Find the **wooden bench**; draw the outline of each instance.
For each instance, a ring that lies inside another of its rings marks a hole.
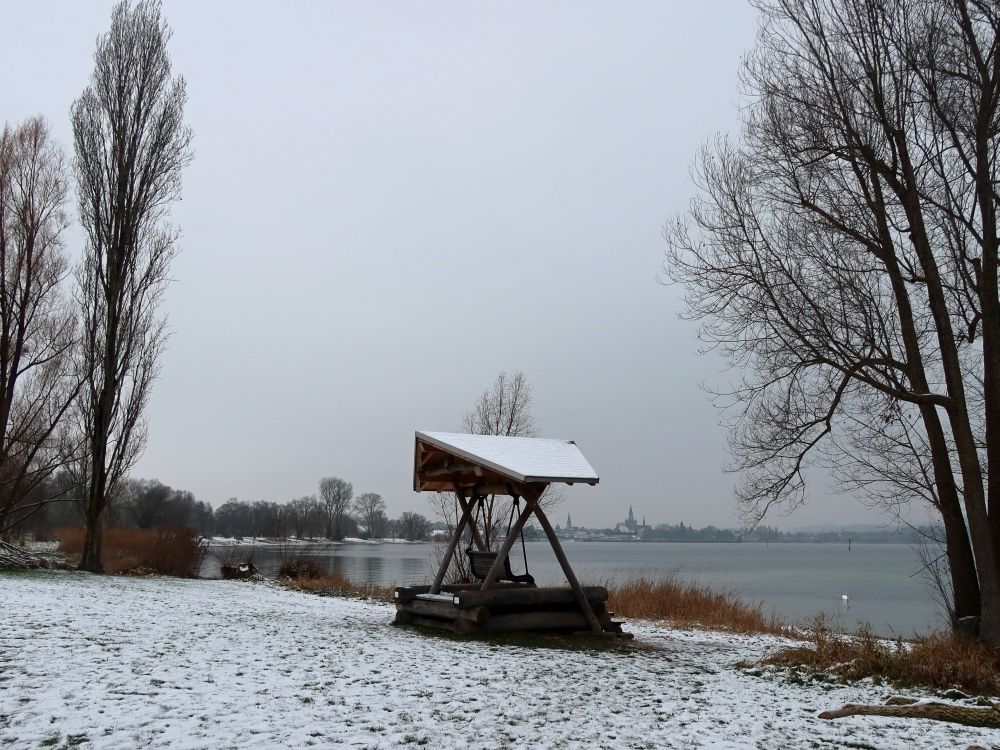
[[[497,558],[498,553],[494,551],[465,550],[470,562],[470,569],[474,576],[480,580],[485,579]],[[498,576],[497,580],[534,585],[534,578],[529,574],[515,575],[511,568],[509,556],[504,556],[503,572]]]

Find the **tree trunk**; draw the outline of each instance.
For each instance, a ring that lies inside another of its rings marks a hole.
[[[979,583],[965,520],[963,515],[948,446],[937,407],[922,403],[919,408],[930,450],[934,483],[937,489],[938,507],[945,529],[945,543],[952,585],[953,603],[956,623],[961,617],[980,616],[981,601]],[[885,267],[893,292],[906,355],[907,374],[913,389],[920,393],[931,393],[914,319],[912,301],[900,267],[889,223],[881,182],[877,176],[872,179],[872,210],[875,217],[884,254],[874,253]],[[875,175],[875,165],[869,163],[869,167]]]
[[[946,410],[958,457],[971,542],[977,567],[981,601],[980,640],[992,647],[1000,647],[1000,573],[986,501],[985,478],[970,420],[962,368],[939,267],[933,252],[921,206],[919,189],[907,142],[901,133],[895,133],[902,179],[901,183],[894,174],[889,178],[901,202],[910,225],[911,240],[924,275],[928,304],[934,323],[946,388],[951,402]]]
[[[860,715],[907,718],[918,718],[955,723],[976,727],[1000,728],[1000,711],[995,703],[992,707],[981,708],[962,706],[938,702],[919,702],[915,699],[903,698],[897,698],[888,700],[886,705],[846,704],[841,709],[821,712],[819,718],[827,720]]]
[[[102,559],[103,530],[103,509],[99,509],[95,513],[92,504],[87,509],[87,526],[82,556],[77,569],[94,573],[104,573]]]

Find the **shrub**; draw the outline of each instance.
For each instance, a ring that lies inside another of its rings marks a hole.
[[[879,678],[899,687],[922,686],[938,689],[957,688],[968,692],[990,695],[1000,695],[1000,664],[995,653],[969,636],[948,632],[939,632],[910,641],[900,639],[888,640],[880,638],[866,624],[850,635],[835,632],[820,617],[812,626],[810,643],[782,649],[762,661],[766,664],[797,668],[803,667],[823,672],[847,682],[868,677]]]
[[[196,577],[208,545],[189,529],[182,527],[158,527],[150,529],[113,528],[105,530],[102,551],[102,558],[105,571],[109,573],[153,573],[181,577]],[[65,528],[57,531],[56,535],[60,542],[60,550],[68,557],[80,558],[83,551],[85,532],[83,528]]]
[[[243,548],[238,544],[223,545],[210,553],[220,562],[220,573],[223,579],[249,580],[258,575],[258,570],[255,564],[255,551],[253,547]]]
[[[324,560],[318,559],[308,551],[308,549],[284,540],[279,547],[280,564],[278,572],[278,578],[301,579],[311,579],[320,578],[328,575],[328,568]]]
[[[774,615],[763,615],[761,604],[753,605],[747,604],[731,593],[714,591],[703,585],[681,582],[674,575],[654,580],[642,577],[619,584],[612,581],[605,584],[609,592],[608,608],[620,616],[667,621],[675,624],[724,629],[745,633],[770,633],[784,635],[790,634],[789,628]]]

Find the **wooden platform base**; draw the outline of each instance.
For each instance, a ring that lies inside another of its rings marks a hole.
[[[464,634],[499,632],[535,632],[586,633],[594,635],[570,588],[541,588],[524,584],[499,584],[483,593],[478,584],[443,586],[441,594],[429,595],[429,586],[396,588],[394,594],[397,610],[395,624],[412,624]],[[584,593],[605,634],[628,638],[632,635],[622,631],[622,623],[614,620],[606,605],[608,593],[604,587],[584,587]]]

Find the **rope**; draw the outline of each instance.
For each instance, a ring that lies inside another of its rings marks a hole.
[[[513,498],[510,517],[508,522],[507,535],[509,536],[516,510],[520,516],[520,498],[513,489],[512,485],[508,483],[507,488],[509,493]],[[519,533],[522,549],[522,554],[524,565],[525,575],[530,575],[526,554],[526,548],[522,527]]]
[[[473,514],[471,521],[472,526],[469,530],[469,540],[466,552],[468,553],[474,551],[475,537],[475,530],[478,526],[478,521],[482,516],[482,501],[486,496],[472,494],[470,501],[478,504]]]

